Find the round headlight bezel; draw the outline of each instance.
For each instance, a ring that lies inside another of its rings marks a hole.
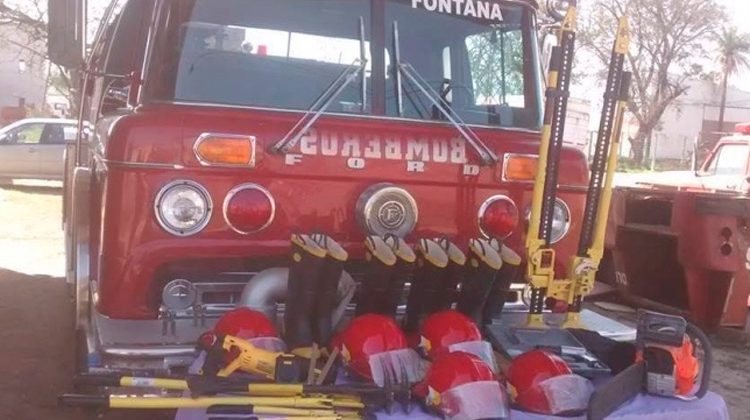
[[[156,197],[154,205],[154,209],[157,221],[164,230],[176,236],[185,237],[194,235],[202,231],[209,224],[213,210],[213,205],[210,194],[204,187],[196,182],[188,180],[176,180],[167,184],[161,188]],[[162,205],[164,200],[171,192],[175,191],[178,187],[187,187],[197,193],[203,200],[205,207],[205,213],[202,219],[190,228],[184,229],[173,225],[167,221],[162,211]]]
[[[481,234],[486,238],[490,239],[494,238],[500,240],[504,240],[511,236],[518,227],[520,220],[520,213],[515,201],[506,195],[498,194],[487,198],[481,205],[477,214],[477,223]],[[508,232],[503,235],[498,235],[492,234],[491,230],[485,224],[485,219],[489,208],[499,202],[508,203],[514,211],[515,215],[511,215],[516,219],[512,227],[508,229]]]
[[[555,201],[555,209],[561,209],[564,213],[565,217],[563,221],[563,228],[555,235],[554,224],[554,218],[553,221],[553,229],[551,237],[551,244],[555,244],[559,242],[566,237],[570,230],[571,224],[571,212],[569,207],[565,201],[557,197]],[[527,206],[524,214],[524,218],[527,228],[529,222],[531,210],[530,206]]]
[[[262,186],[254,183],[247,183],[236,186],[228,192],[223,204],[223,214],[226,224],[234,231],[242,235],[248,235],[262,231],[272,224],[275,218],[276,212],[276,203],[274,198],[271,194],[269,190]],[[247,190],[258,191],[268,200],[271,210],[269,216],[263,225],[251,230],[244,230],[239,228],[232,223],[229,216],[229,207],[233,198],[239,193]]]
[[[560,209],[564,212],[564,216],[562,228],[556,236],[555,232],[554,225],[556,219],[553,216],[553,226],[551,238],[551,243],[553,244],[557,243],[567,236],[570,229],[571,223],[571,212],[569,206],[561,198],[556,198],[555,207],[555,215],[558,209]]]

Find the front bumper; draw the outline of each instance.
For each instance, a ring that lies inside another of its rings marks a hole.
[[[85,335],[86,365],[84,369],[90,372],[109,371],[146,371],[167,373],[185,368],[193,362],[197,354],[195,343],[200,334],[212,328],[219,317],[204,317],[198,322],[192,319],[174,319],[167,321],[162,319],[148,320],[128,320],[112,319],[94,311]]]

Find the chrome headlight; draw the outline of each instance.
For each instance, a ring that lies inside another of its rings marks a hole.
[[[558,242],[566,236],[570,228],[571,222],[570,210],[566,203],[559,198],[556,198],[553,215],[551,234],[551,243],[553,244]],[[525,213],[525,219],[528,225],[531,210],[528,206]]]
[[[557,197],[554,208],[551,235],[551,242],[556,243],[565,237],[569,230],[570,226],[570,212],[569,208],[565,202],[558,198]]]
[[[169,183],[161,189],[156,198],[155,207],[156,216],[159,223],[166,231],[178,236],[188,236],[199,232],[208,224],[212,210],[211,198],[205,188],[195,182],[184,180]]]

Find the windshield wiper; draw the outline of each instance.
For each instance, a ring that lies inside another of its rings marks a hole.
[[[359,22],[360,56],[349,65],[343,71],[326,89],[315,101],[302,117],[290,130],[285,136],[271,147],[271,150],[276,153],[286,153],[298,143],[300,139],[321,116],[333,102],[350,84],[360,76],[361,88],[361,108],[364,113],[366,106],[366,66],[367,64],[365,40],[364,19],[360,17]]]
[[[402,87],[402,75],[408,80],[416,86],[441,114],[443,114],[477,153],[481,159],[484,165],[491,165],[498,162],[497,156],[460,117],[447,102],[416,70],[412,65],[401,60],[400,53],[399,40],[398,21],[393,21],[394,56],[396,72],[397,106],[400,116],[403,110]]]

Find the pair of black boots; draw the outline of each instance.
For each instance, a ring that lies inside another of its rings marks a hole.
[[[348,257],[347,252],[334,240],[326,235],[318,234],[313,235],[293,234],[291,240],[292,247],[289,265],[286,305],[284,316],[284,336],[289,349],[294,355],[309,356],[314,342],[321,348],[327,347],[330,342],[334,328],[332,318],[336,305],[339,281]]]

